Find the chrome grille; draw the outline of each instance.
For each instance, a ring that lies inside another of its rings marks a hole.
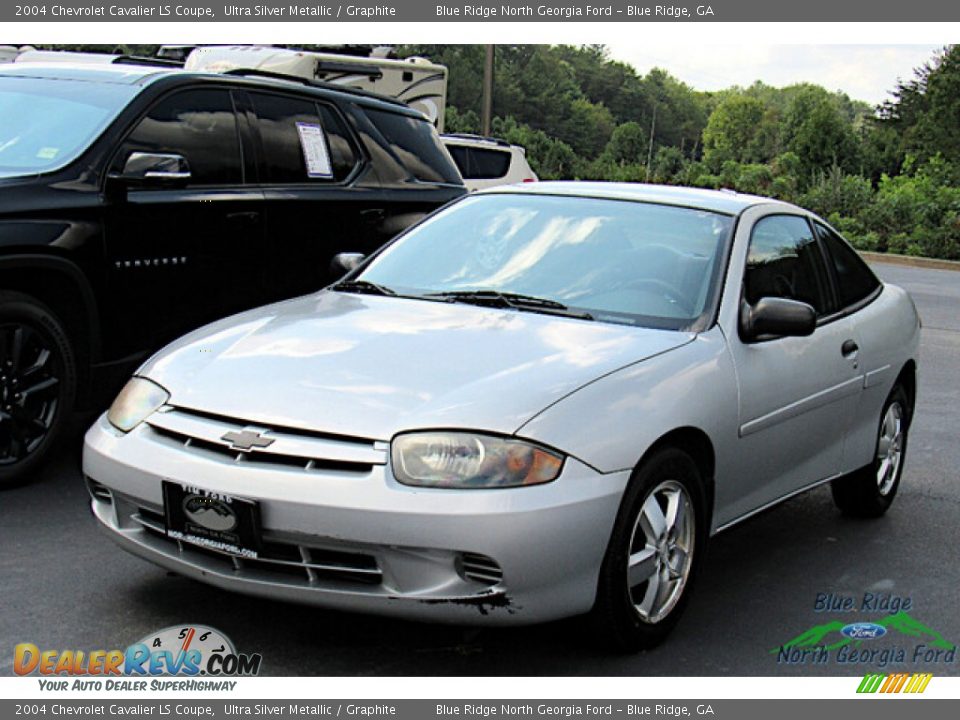
[[[206,414],[175,407],[167,406],[151,416],[146,422],[156,440],[177,446],[217,462],[250,463],[308,471],[315,470],[367,474],[377,465],[386,465],[387,445],[373,440],[310,432],[291,428],[256,425],[245,421]],[[269,442],[266,446],[239,449],[229,441],[224,439],[224,435],[253,431]]]
[[[375,585],[382,583],[382,573],[375,558],[367,554],[305,546],[292,543],[264,539],[258,559],[242,558],[228,552],[182,542],[167,537],[164,517],[155,511],[140,507],[132,517],[144,530],[178,547],[180,555],[195,553],[219,560],[225,568],[240,572],[247,570],[262,570],[279,573],[312,583],[329,580],[338,580],[367,585]]]
[[[495,585],[502,581],[503,577],[502,569],[496,561],[485,555],[473,553],[462,553],[459,558],[458,569],[459,573],[463,578],[491,586]]]

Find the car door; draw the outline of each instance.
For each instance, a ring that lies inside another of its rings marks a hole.
[[[874,303],[883,290],[882,284],[855,250],[834,231],[822,223],[814,221],[814,228],[825,252],[836,290],[838,312],[848,317],[852,327],[853,336],[858,348],[858,360],[863,377],[862,390],[855,415],[846,434],[843,453],[843,472],[850,472],[872,461],[876,450],[877,423],[890,386],[901,368],[893,361],[900,349],[891,344],[891,317],[883,303]]]
[[[823,251],[807,218],[798,215],[770,214],[759,218],[752,227],[745,262],[740,273],[742,303],[754,304],[763,297],[782,297],[811,304],[818,314],[818,324],[813,334],[806,337],[765,337],[746,342],[735,327],[726,333],[736,369],[739,388],[738,424],[739,498],[729,498],[730,520],[838,473],[842,465],[843,442],[857,405],[862,379],[853,321],[834,312],[835,302]]]
[[[110,288],[126,319],[116,331],[131,337],[138,347],[151,347],[188,329],[258,303],[261,298],[255,281],[263,240],[262,194],[256,187],[245,182],[248,172],[241,143],[241,126],[229,88],[207,87],[177,90],[158,99],[133,126],[111,162],[110,171],[114,178],[122,175],[133,153],[174,154],[185,158],[190,179],[174,182],[162,180],[128,183],[122,180],[108,180],[105,216],[105,238]]]
[[[330,261],[337,253],[347,251],[368,253],[381,244],[370,228],[383,217],[378,191],[354,182],[364,171],[363,159],[341,113],[331,104],[317,99],[266,91],[250,91],[248,95],[256,116],[256,129],[259,140],[262,186],[267,208],[267,248],[262,260],[262,281],[274,298],[289,297],[317,290],[328,282]]]

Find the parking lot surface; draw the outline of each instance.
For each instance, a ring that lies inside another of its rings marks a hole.
[[[274,675],[850,675],[901,670],[960,676],[960,662],[914,660],[915,646],[935,643],[937,633],[950,644],[960,642],[958,537],[960,444],[960,273],[876,263],[878,275],[911,291],[923,319],[918,405],[900,493],[889,514],[877,521],[850,520],[836,512],[827,487],[799,496],[713,539],[705,569],[681,624],[660,648],[633,656],[611,656],[592,644],[589,628],[579,619],[526,628],[482,629],[442,626],[339,613],[234,595],[172,575],[121,551],[95,529],[79,469],[81,434],[93,417],[78,418],[64,451],[32,485],[0,493],[0,675],[13,674],[13,644],[29,641],[44,649],[120,649],[157,629],[186,622],[217,627],[233,640],[239,651],[263,653],[263,673]],[[818,596],[854,597],[859,607],[868,592],[875,602],[910,599],[909,616],[923,627],[918,637],[891,629],[881,647],[904,649],[904,663],[878,667],[878,655],[870,662],[785,663],[775,649],[803,632],[831,620],[874,620],[890,614],[886,608],[868,609],[846,616],[814,611]]]

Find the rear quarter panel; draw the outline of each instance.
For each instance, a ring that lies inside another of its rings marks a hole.
[[[875,300],[851,315],[860,347],[864,386],[854,419],[845,443],[843,458],[844,465],[843,472],[850,472],[871,462],[874,456],[877,432],[882,407],[901,371],[911,360],[918,364],[920,333],[919,319],[914,303],[906,291],[895,285],[886,285]]]

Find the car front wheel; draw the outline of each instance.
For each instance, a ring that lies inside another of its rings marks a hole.
[[[0,488],[9,487],[30,480],[34,472],[55,445],[73,405],[76,391],[76,365],[70,342],[59,321],[44,305],[26,295],[3,291],[0,295]]]
[[[592,613],[594,624],[605,644],[619,650],[631,652],[654,646],[663,640],[677,622],[688,599],[693,582],[701,563],[707,535],[703,480],[696,464],[688,454],[676,448],[665,448],[657,451],[638,468],[624,497],[600,573],[596,603]]]

